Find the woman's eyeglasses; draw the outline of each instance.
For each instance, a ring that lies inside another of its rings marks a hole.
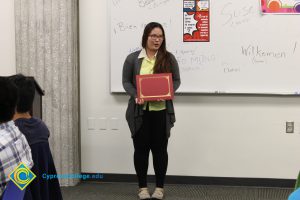
[[[164,38],[164,36],[163,35],[159,35],[153,34],[148,36],[153,40],[158,40],[156,39],[160,40],[163,40]]]

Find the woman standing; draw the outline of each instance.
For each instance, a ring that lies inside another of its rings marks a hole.
[[[172,100],[151,101],[147,102],[142,99],[137,99],[136,80],[136,75],[143,74],[172,73],[174,91],[177,90],[180,84],[180,77],[178,64],[174,56],[166,50],[166,41],[164,29],[160,23],[152,22],[146,25],[142,38],[142,45],[143,49],[130,54],[124,62],[122,82],[125,90],[130,97],[126,114],[126,118],[132,135],[134,147],[134,165],[138,179],[139,187],[138,195],[139,199],[164,199],[164,183],[168,162],[168,155],[167,151],[168,139],[170,135],[170,130],[173,126],[175,121],[175,115]],[[156,187],[151,197],[147,185],[147,176],[149,153],[151,149],[153,159],[153,163],[156,180]]]

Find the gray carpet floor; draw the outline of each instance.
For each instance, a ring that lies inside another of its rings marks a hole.
[[[287,200],[288,196],[292,191],[294,189],[288,188],[268,188],[246,187],[239,187],[217,186],[195,185],[166,185],[165,188],[166,200]],[[64,200],[137,200],[137,185],[130,183],[97,183],[85,182],[73,187],[63,187],[62,189]],[[149,185],[149,189],[152,190],[154,189],[154,185]]]

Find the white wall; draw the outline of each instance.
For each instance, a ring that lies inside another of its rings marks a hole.
[[[1,30],[0,43],[0,53],[1,57],[0,62],[0,76],[6,76],[11,75],[16,73],[15,43],[15,31],[14,10],[14,1],[10,0],[0,0],[0,26]]]
[[[265,178],[289,178],[294,179],[300,169],[300,150],[299,146],[300,132],[300,98],[293,97],[241,96],[180,95],[176,96],[175,105],[177,120],[169,142],[169,162],[168,175],[212,176],[217,177],[242,177]],[[89,0],[85,1],[81,0],[80,5],[80,45],[81,133],[82,172],[122,173],[134,174],[133,159],[133,148],[129,130],[124,117],[127,104],[128,96],[122,95],[110,94],[109,88],[110,66],[109,60],[110,44],[110,32],[108,1]],[[285,121],[294,121],[296,125],[296,134],[285,134]],[[111,126],[118,126],[118,130],[111,130]],[[153,173],[152,165],[149,172]],[[88,130],[89,127],[96,130]],[[107,130],[98,130],[102,128]]]

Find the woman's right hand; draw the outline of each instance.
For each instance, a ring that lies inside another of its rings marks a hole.
[[[135,98],[135,100],[136,104],[140,104],[138,105],[144,104],[144,99],[140,98]]]

